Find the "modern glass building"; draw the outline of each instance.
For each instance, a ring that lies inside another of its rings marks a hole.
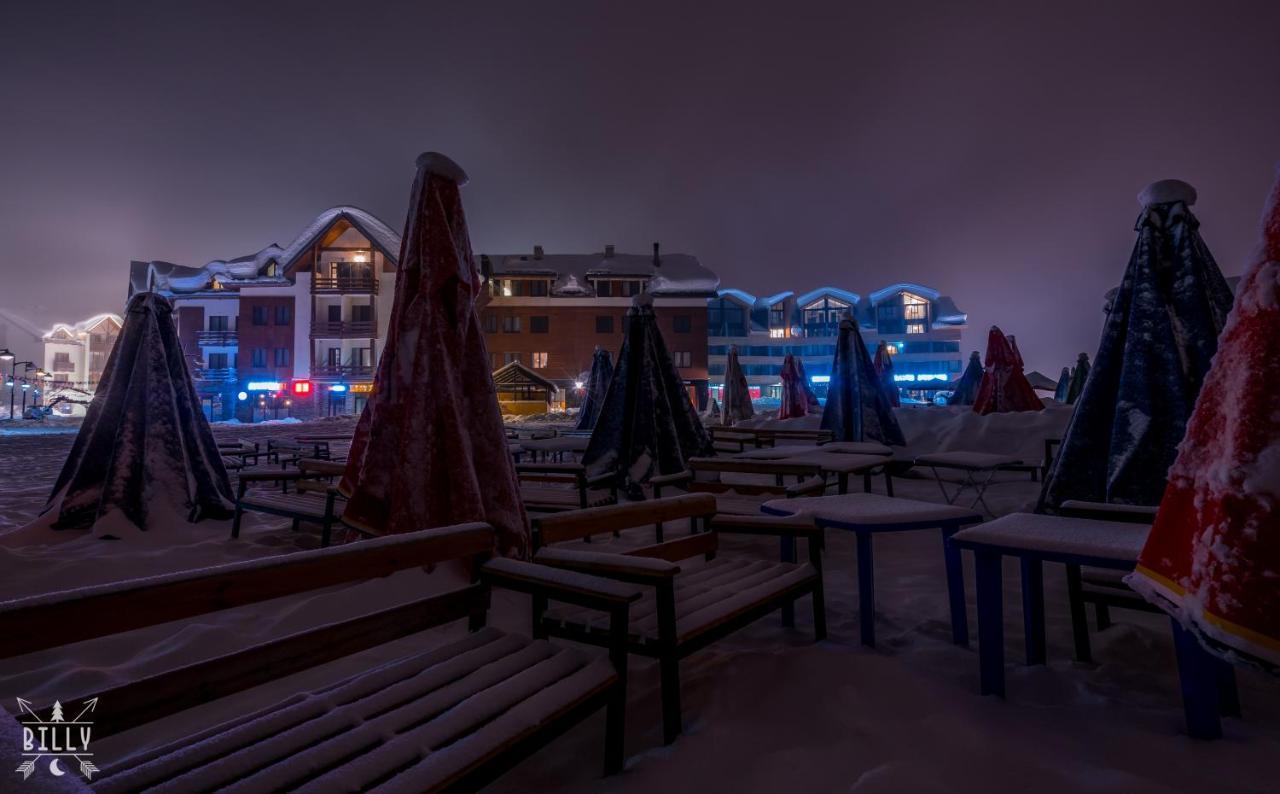
[[[894,378],[905,392],[926,395],[958,377],[964,360],[959,343],[968,318],[949,297],[920,284],[896,283],[865,296],[835,287],[823,287],[801,294],[788,291],[760,298],[737,289],[720,289],[708,303],[709,378],[713,397],[720,398],[729,345],[738,345],[740,358],[753,398],[780,398],[780,367],[787,353],[801,359],[817,395],[824,396],[834,354],[838,327],[842,318],[851,317],[857,321],[866,344],[873,354],[880,340],[886,340],[894,357]]]

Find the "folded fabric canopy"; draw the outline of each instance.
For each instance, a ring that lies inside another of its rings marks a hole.
[[[397,533],[483,520],[496,530],[501,552],[522,556],[528,545],[528,531],[475,302],[482,283],[472,253],[459,187],[467,177],[458,165],[443,155],[430,152],[419,157],[403,239],[385,348],[379,360],[373,391],[357,426],[340,489],[349,499],[342,520],[371,533]]]
[[[801,373],[797,359],[791,354],[786,354],[779,375],[781,383],[781,402],[777,416],[781,419],[802,417],[808,414],[809,403],[807,394],[803,382],[804,377]]]
[[[1276,398],[1280,391],[1280,178],[1273,189],[1263,223],[1263,243],[1259,255],[1243,277],[1215,357],[1197,399],[1151,531],[1135,571],[1125,582],[1199,636],[1203,645],[1229,661],[1248,660],[1280,674],[1280,412]]]
[[[999,412],[1037,411],[1043,409],[1043,404],[1034,391],[1023,372],[1023,363],[1020,355],[998,327],[992,326],[990,330],[983,377],[974,400],[973,410],[980,414]]]
[[[956,383],[952,396],[948,402],[949,405],[969,405],[973,404],[982,381],[984,372],[979,352],[972,350],[966,369]]]
[[[736,345],[731,345],[728,351],[723,394],[723,405],[721,417],[721,424],[728,426],[735,422],[752,418],[754,411],[746,378],[739,361],[739,353]]]
[[[892,409],[889,398],[879,379],[856,324],[851,319],[844,319],[840,324],[825,408],[822,416],[821,427],[832,431],[833,441],[874,441],[889,445],[905,445],[905,439]]]
[[[874,369],[879,381],[889,400],[891,406],[900,407],[900,393],[893,376],[893,357],[885,340],[880,340],[873,361]]]
[[[576,430],[592,430],[598,419],[600,410],[613,375],[613,364],[611,355],[607,349],[597,346],[594,352],[592,366],[585,389],[585,395],[580,410]]]
[[[52,526],[57,529],[87,529],[116,509],[139,529],[149,530],[176,516],[188,521],[231,517],[234,497],[220,454],[191,379],[174,323],[171,302],[154,292],[140,292],[131,298],[120,334],[108,358],[96,392],[45,509],[57,511]]]
[[[1138,239],[1105,323],[1100,345],[1064,437],[1056,465],[1044,486],[1040,508],[1050,511],[1067,499],[1157,506],[1193,406],[1214,353],[1233,296],[1198,231],[1199,224],[1189,208],[1196,198],[1193,187],[1172,179],[1149,187],[1140,198],[1144,206],[1137,223]]]

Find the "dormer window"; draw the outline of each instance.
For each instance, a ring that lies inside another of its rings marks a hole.
[[[279,267],[277,262],[273,261],[269,261],[264,270],[264,275],[269,278],[276,278],[279,274]]]
[[[213,277],[211,284],[211,289],[214,291],[219,291],[223,290],[223,286],[219,279]]]
[[[597,297],[633,297],[644,292],[647,282],[643,279],[610,279],[598,278],[593,280],[593,284]]]
[[[552,280],[545,278],[521,278],[502,277],[489,279],[490,295],[494,297],[548,297]]]

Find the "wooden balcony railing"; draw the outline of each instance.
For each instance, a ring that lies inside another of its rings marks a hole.
[[[311,325],[311,338],[346,338],[350,337],[365,338],[372,338],[376,333],[376,325],[374,321],[317,321]]]
[[[323,365],[312,365],[311,374],[313,378],[337,378],[360,379],[369,379],[373,377],[373,366],[345,365],[335,365],[321,364]]]
[[[205,382],[231,382],[237,380],[237,372],[235,368],[228,367],[224,368],[197,368],[192,371],[193,380]]]
[[[199,331],[196,335],[197,344],[204,346],[234,346],[238,344],[238,332],[231,330],[211,330],[209,331]]]
[[[340,275],[335,276],[323,275],[317,275],[312,280],[312,293],[361,293],[378,294],[378,281],[371,273],[366,274]]]

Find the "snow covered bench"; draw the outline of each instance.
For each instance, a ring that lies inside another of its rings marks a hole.
[[[1151,527],[1131,521],[1117,522],[1035,514],[1015,513],[956,533],[951,541],[956,547],[974,552],[979,637],[980,693],[1005,696],[1002,556],[1018,557],[1021,571],[1027,665],[1045,664],[1046,654],[1042,563],[1054,562],[1126,572],[1133,570]],[[1239,715],[1239,705],[1232,668],[1201,649],[1196,639],[1174,620],[1173,627],[1189,735],[1198,738],[1216,738],[1222,734],[1218,714]]]
[[[715,457],[717,458],[691,458],[687,461],[688,469],[682,472],[655,477],[650,480],[656,498],[661,498],[663,489],[682,488],[691,493],[707,493],[715,496],[718,513],[755,516],[760,514],[760,505],[769,500],[822,494],[826,487],[821,468],[817,463]],[[734,482],[723,479],[725,475],[758,475],[772,478],[774,483]],[[797,481],[789,485],[784,481],[790,476]]]
[[[321,525],[321,547],[329,546],[332,528],[341,518],[344,499],[329,480],[342,475],[346,464],[332,461],[305,459],[298,460],[298,469],[288,471],[265,471],[243,472],[238,476],[237,497],[231,532],[232,539],[239,537],[243,513],[247,511],[264,513],[290,518],[296,531],[302,522]],[[295,493],[258,491],[248,492],[248,486],[255,482],[270,482],[295,483]]]
[[[421,635],[420,650],[353,675],[337,677],[310,691],[298,691],[263,709],[107,765],[93,782],[99,792],[135,791],[163,785],[174,790],[212,790],[230,786],[239,791],[332,790],[474,791],[588,716],[605,707],[605,772],[617,772],[622,765],[629,608],[641,596],[637,587],[504,558],[484,562],[496,542],[490,526],[467,524],[174,574],[79,589],[0,604],[0,630],[6,638],[0,656],[11,657],[55,647],[457,559],[468,560],[476,574],[472,582],[418,600],[286,636],[92,694],[103,704],[95,714],[94,738],[113,735],[191,708],[380,645],[466,619],[470,631],[459,640]],[[599,655],[485,627],[492,585],[603,613],[610,653]]]
[[[556,512],[602,506],[617,503],[617,473],[611,472],[589,477],[583,465],[576,463],[545,463],[516,463],[515,468],[520,484],[521,497],[527,510],[538,512]]]
[[[659,659],[662,693],[664,742],[671,743],[681,732],[679,660],[807,594],[813,595],[815,639],[825,639],[826,629],[821,567],[821,534],[810,522],[771,518],[716,515],[716,501],[709,493],[687,495],[545,517],[539,526],[541,548],[533,559],[537,563],[644,585],[648,590],[631,611],[628,644],[631,653]],[[717,557],[720,533],[759,534],[808,539],[809,561],[801,564],[758,559]],[[597,551],[581,541],[595,534],[617,532],[682,519],[711,524],[708,530],[619,553]],[[536,634],[560,636],[596,645],[608,642],[604,623],[583,609],[552,609],[535,599],[533,620]]]

